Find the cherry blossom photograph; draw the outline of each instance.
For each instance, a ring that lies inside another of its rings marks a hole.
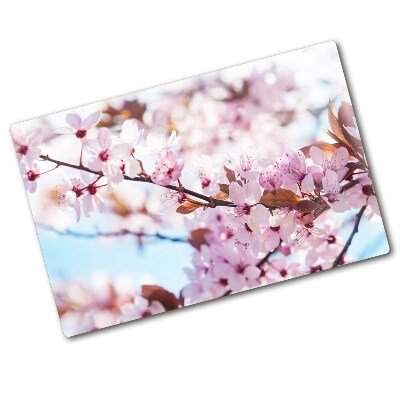
[[[326,43],[239,65],[15,124],[11,128],[11,134],[64,335],[70,337],[299,277],[347,267],[353,263],[388,253],[389,247],[372,175],[380,177],[379,165],[371,166],[364,146],[335,42]],[[362,262],[352,268],[363,268]]]

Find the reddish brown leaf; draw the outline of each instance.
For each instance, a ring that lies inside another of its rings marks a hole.
[[[350,144],[344,133],[344,130],[341,125],[335,111],[332,101],[330,99],[329,103],[328,112],[329,125],[330,124],[332,131],[337,138],[348,145],[350,145]]]
[[[224,169],[226,173],[226,176],[229,182],[233,182],[236,181],[236,177],[234,171],[233,171],[225,166],[224,165]]]
[[[342,128],[343,133],[347,140],[351,145],[354,149],[354,150],[360,154],[364,154],[361,140],[353,136],[347,131],[346,127],[355,127],[354,113],[352,105],[346,102],[342,102],[339,108],[338,113],[338,120]]]
[[[328,129],[324,128],[323,129],[324,131],[337,142],[341,145],[338,147],[345,147],[349,152],[350,156],[354,157],[358,159],[359,159],[359,155],[357,153],[351,145],[349,145],[347,141],[344,141],[338,137]]]
[[[178,300],[174,294],[159,286],[155,285],[143,285],[142,288],[142,294],[141,292],[142,297],[146,298],[149,302],[154,301],[159,301],[164,307],[167,311],[179,308],[180,304]]]
[[[215,199],[220,200],[224,200],[228,198],[229,196],[229,185],[225,184],[219,184],[220,190],[220,192],[212,197]]]
[[[221,192],[225,193],[225,194],[229,195],[229,185],[227,184],[219,184],[219,185]]]
[[[200,250],[201,245],[208,244],[207,239],[206,241],[206,236],[212,232],[210,229],[206,228],[200,228],[192,231],[188,240],[189,244],[191,244],[195,249]]]
[[[176,209],[176,212],[182,214],[189,214],[193,212],[197,209],[203,206],[201,205],[203,204],[195,204],[191,202],[186,201]]]
[[[272,192],[269,192],[261,196],[260,203],[261,203],[267,206],[276,207],[284,207],[291,206],[299,202],[301,198],[291,191],[284,189],[278,189]]]
[[[318,203],[315,202],[311,200],[302,200],[292,205],[293,208],[301,213],[309,213],[315,210],[319,207]]]
[[[212,199],[220,200],[224,200],[228,198],[230,196],[222,191],[220,192],[216,195],[212,196],[214,198]]]
[[[342,146],[338,143],[332,143],[334,144],[324,142],[322,141],[318,141],[312,144],[313,145],[306,146],[300,149],[303,152],[306,157],[310,157],[310,150],[312,146],[317,147],[329,154],[331,154],[337,149]]]
[[[333,132],[325,129],[325,133],[326,132],[335,140],[340,143],[348,149],[350,154],[354,157],[358,159],[359,161],[363,161],[364,150],[361,141],[350,134],[345,127],[354,126],[354,119],[353,121],[354,114],[352,106],[348,103],[343,102],[340,106],[338,111],[338,115],[336,115],[332,102],[330,100],[329,104],[328,115],[330,124]]]

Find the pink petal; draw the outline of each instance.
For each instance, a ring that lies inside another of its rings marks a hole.
[[[100,128],[97,140],[100,145],[101,149],[104,150],[108,149],[111,146],[112,142],[111,135],[108,129],[106,128]]]
[[[82,120],[80,116],[76,113],[68,113],[65,119],[68,124],[76,130],[81,130],[82,128]]]
[[[309,174],[302,180],[301,187],[301,191],[304,193],[311,193],[314,189],[314,180],[312,175],[310,174]]]
[[[126,143],[118,143],[120,144],[115,144],[112,148],[111,154],[113,158],[120,160],[123,160],[129,157],[131,153],[132,149],[130,145]]]
[[[26,143],[31,146],[36,146],[40,144],[42,142],[43,138],[43,134],[41,130],[42,129],[38,129],[28,134],[28,135],[26,139]]]
[[[314,163],[321,166],[324,170],[327,168],[328,164],[328,159],[326,154],[324,151],[317,147],[313,146],[310,150],[310,155]]]
[[[141,167],[139,162],[135,159],[131,158],[125,164],[125,174],[130,177],[133,178],[138,175],[141,171]]]
[[[131,119],[130,120],[126,120],[122,125],[121,139],[125,142],[133,144],[137,144],[140,140],[141,136],[141,132],[139,129],[137,124]]]
[[[90,194],[88,194],[84,196],[82,203],[82,207],[84,215],[86,218],[90,217],[91,212],[93,212],[93,204],[92,199]]]
[[[325,174],[325,176],[322,180],[323,189],[328,197],[334,197],[338,194],[340,190],[337,173],[331,170],[327,170]]]
[[[349,154],[347,149],[344,147],[339,147],[333,154],[330,163],[331,168],[335,171],[337,171],[342,168],[345,167],[348,162],[349,158]]]
[[[235,273],[229,279],[228,277],[228,282],[230,287],[233,292],[236,292],[242,290],[246,285],[246,281],[245,277],[241,274]]]
[[[259,278],[259,277],[261,273],[260,269],[255,266],[249,266],[244,270],[244,274],[247,279],[251,279],[251,280]]]
[[[232,182],[229,186],[229,197],[233,203],[237,204],[244,204],[244,191],[242,187],[236,182]]]
[[[226,279],[230,277],[234,271],[233,271],[232,267],[225,263],[219,263],[215,265],[213,271],[216,277]]]
[[[319,257],[318,253],[314,250],[310,250],[307,255],[305,261],[307,266],[313,266],[316,261],[317,261]]]
[[[97,111],[91,114],[87,117],[85,119],[83,122],[82,127],[85,130],[87,130],[97,125],[100,120],[101,116],[101,114],[100,110]]]

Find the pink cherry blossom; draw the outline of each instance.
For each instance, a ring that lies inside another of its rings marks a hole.
[[[168,190],[162,195],[162,199],[161,206],[158,211],[159,215],[164,215],[172,211],[174,211],[183,203],[185,195],[183,193],[174,191],[172,190]]]
[[[306,264],[312,266],[319,260],[329,261],[335,259],[338,255],[343,247],[342,239],[339,235],[340,223],[336,223],[332,220],[328,220],[324,225],[322,229],[324,236],[309,235],[302,247],[307,251]]]
[[[24,163],[20,163],[20,168],[22,173],[24,184],[28,192],[33,193],[36,191],[37,187],[37,180],[40,176],[41,175],[39,167],[37,163],[35,162],[28,164]]]
[[[143,129],[140,129],[138,125],[134,120],[130,119],[124,121],[121,128],[121,132],[119,136],[119,139],[124,143],[130,144],[129,145],[131,149],[131,154],[134,150],[134,147],[140,143],[142,138],[143,133]]]
[[[278,162],[278,167],[281,172],[283,176],[284,183],[286,183],[290,189],[296,190],[296,185],[300,185],[301,191],[305,193],[309,193],[313,191],[314,187],[314,181],[312,175],[308,170],[307,166],[306,159],[302,151],[298,150],[297,152],[290,151],[286,153],[284,157]]]
[[[155,168],[154,172],[151,175],[151,180],[155,183],[162,186],[166,186],[180,178],[181,174],[184,164],[182,159],[178,158],[172,150],[168,149],[164,149],[160,154],[156,161]]]
[[[27,132],[23,127],[19,126],[14,126],[11,128],[11,132],[15,147],[17,155],[19,161],[24,161],[29,164],[33,163],[37,159],[40,157],[41,153],[39,146],[42,141],[43,137],[41,129],[37,129],[31,132]]]
[[[100,212],[105,212],[105,204],[104,200],[99,191],[100,188],[97,184],[98,178],[96,175],[85,172],[81,172],[81,176],[85,187],[84,194],[82,198],[82,209],[85,217],[89,218],[91,214],[94,210],[98,210]]]
[[[351,208],[346,200],[346,197],[341,195],[340,181],[337,173],[330,169],[325,170],[325,175],[322,179],[322,185],[324,193],[326,199],[328,204],[337,212],[343,212]]]
[[[126,143],[113,143],[110,131],[106,128],[100,128],[96,139],[88,141],[87,142],[84,147],[85,152],[90,156],[87,162],[90,169],[94,171],[99,171],[112,160],[118,161],[122,167],[122,160],[127,159],[130,155],[131,152],[130,145]]]
[[[226,279],[230,288],[234,293],[242,290],[247,287],[247,288],[255,286],[259,284],[258,279],[261,273],[260,269],[255,266],[256,262],[256,258],[252,257],[251,254],[240,250],[239,246],[223,249],[220,255],[221,261],[217,262],[214,267],[214,274],[221,279]]]
[[[329,160],[326,152],[317,147],[313,146],[310,150],[310,155],[314,163],[322,168],[324,175],[328,169],[337,173],[339,183],[343,180],[349,170],[346,166],[349,160],[349,152],[345,147],[341,147],[335,150]]]
[[[78,222],[81,217],[81,198],[84,194],[84,185],[82,181],[78,179],[74,178],[70,178],[63,174],[62,175],[63,181],[56,188],[57,195],[58,205],[63,209],[70,207],[74,209],[76,214],[76,221]]]
[[[252,254],[257,255],[259,251],[260,246],[259,239],[255,233],[250,227],[247,223],[242,223],[244,222],[237,218],[232,221],[232,226],[230,226],[231,230],[233,233],[234,238],[236,238],[238,242],[246,247],[246,250],[252,252]]]
[[[147,150],[150,154],[157,155],[168,150],[175,151],[178,147],[182,138],[182,134],[178,136],[175,130],[170,133],[170,135],[168,136],[161,132],[153,132],[149,133],[146,140],[146,144]]]
[[[344,201],[352,208],[360,208],[365,205],[367,205],[366,216],[371,219],[375,215],[380,216],[380,211],[377,199],[375,194],[375,190],[371,180],[367,173],[358,176],[359,183],[341,195]]]
[[[261,196],[261,189],[258,182],[249,182],[244,184],[240,184],[237,182],[232,182],[229,186],[229,198],[236,204],[235,211],[236,215],[240,217],[245,217],[246,220],[249,219],[248,216],[251,216],[252,206],[256,205],[259,201]]]
[[[207,266],[199,265],[195,265],[195,269],[185,268],[183,269],[188,278],[190,283],[182,289],[182,295],[185,300],[185,305],[197,303],[220,297],[225,293],[225,286],[221,283],[219,278],[217,278],[212,274],[212,270]]]
[[[80,114],[76,113],[68,113],[65,119],[66,121],[72,129],[72,133],[74,133],[77,138],[82,139],[86,138],[87,132],[89,129],[95,127],[99,122],[101,118],[101,114],[99,110],[95,112],[90,114],[84,119]]]
[[[297,225],[294,231],[290,237],[291,241],[291,243],[299,247],[311,236],[315,236],[321,238],[327,238],[327,236],[325,232],[311,222],[307,224],[303,225],[301,224]]]
[[[262,236],[265,240],[266,244],[270,241],[272,245],[266,247],[266,251],[274,250],[277,246],[277,242],[281,240],[287,244],[291,243],[290,237],[296,228],[297,224],[295,220],[295,213],[289,209],[283,209],[276,211],[270,216],[268,224],[266,224],[267,229],[264,232]]]
[[[202,155],[200,158],[200,164],[198,172],[199,180],[195,184],[195,188],[201,190],[205,195],[212,196],[218,194],[220,191],[219,183],[221,176],[221,172],[216,169],[213,165],[212,158],[206,155]]]
[[[258,178],[259,173],[257,169],[258,165],[258,158],[254,151],[249,151],[244,153],[239,154],[235,153],[231,153],[227,154],[228,160],[227,167],[231,169],[238,175],[250,181],[252,181]]]
[[[94,210],[97,210],[101,212],[105,212],[105,204],[103,199],[99,192],[100,187],[97,183],[99,176],[82,171],[81,174],[81,179],[74,178],[70,178],[63,174],[63,182],[57,186],[57,197],[59,206],[62,208],[70,207],[74,209],[76,214],[76,220],[80,221],[82,210],[85,217],[89,218]]]
[[[281,260],[276,260],[269,262],[267,268],[265,276],[268,283],[273,283],[282,281],[301,276],[302,274],[300,268],[300,264],[295,262],[288,264],[285,259],[279,259]]]
[[[273,191],[281,187],[283,183],[283,176],[282,172],[278,169],[276,165],[272,166],[271,166],[266,170],[260,174],[259,178],[259,182],[261,186],[262,187],[267,191]]]

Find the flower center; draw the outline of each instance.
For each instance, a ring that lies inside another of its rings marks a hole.
[[[75,134],[77,138],[81,139],[85,137],[87,133],[87,131],[85,130],[77,130]]]
[[[101,161],[106,162],[109,158],[109,150],[107,149],[99,153],[99,157]]]
[[[240,166],[242,170],[242,171],[247,172],[251,170],[252,166],[252,161],[251,157],[247,154],[242,154],[240,157]]]
[[[89,184],[91,185],[88,185],[87,189],[89,194],[92,195],[96,195],[97,191],[97,187],[93,184]]]
[[[29,146],[23,145],[19,147],[17,151],[18,153],[22,155],[26,155],[28,151],[29,148],[27,147]]]
[[[281,269],[283,270],[280,270],[280,273],[281,277],[285,278],[288,274],[288,273],[285,269]]]
[[[203,189],[209,186],[211,182],[211,181],[208,177],[204,177],[203,179],[202,177],[201,184]]]
[[[35,181],[38,177],[39,179],[40,174],[39,174],[36,172],[32,170],[29,170],[27,173],[27,179],[30,181]]]
[[[314,273],[320,271],[322,271],[322,269],[321,265],[316,265],[318,266],[310,267],[310,273]]]
[[[334,244],[336,241],[336,237],[334,235],[330,235],[327,240],[329,244]]]
[[[372,196],[370,195],[374,194],[374,190],[372,185],[366,185],[362,187],[362,191],[364,195],[368,196]]]
[[[243,204],[245,205],[240,205],[236,207],[236,214],[239,216],[250,215],[251,210],[251,206],[247,204]]]
[[[76,185],[75,185],[71,188],[72,192],[74,192],[76,196],[76,197],[80,197],[83,193],[81,189]]]

